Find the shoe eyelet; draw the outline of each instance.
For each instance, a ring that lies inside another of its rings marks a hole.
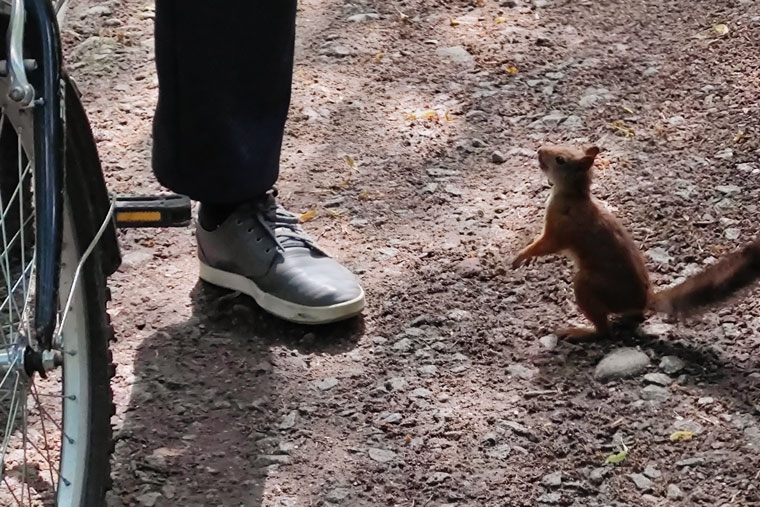
[[[244,222],[240,219],[239,218],[236,222],[237,225],[240,225]]]
[[[271,250],[271,248],[268,248],[264,251],[267,253],[269,253]]]
[[[254,228],[249,228],[247,232],[250,233],[252,233],[253,229]]]

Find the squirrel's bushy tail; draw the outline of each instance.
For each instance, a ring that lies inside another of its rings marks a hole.
[[[700,308],[722,302],[731,298],[760,280],[760,235],[756,240],[739,250],[728,255],[698,274],[671,288],[666,289],[654,295],[653,308],[657,311],[675,315],[686,315]]]

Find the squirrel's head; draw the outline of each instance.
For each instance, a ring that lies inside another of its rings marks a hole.
[[[578,147],[561,145],[549,145],[538,149],[538,157],[539,165],[552,184],[563,186],[570,186],[579,185],[587,187],[590,183],[590,171],[596,157],[600,150],[595,146]]]

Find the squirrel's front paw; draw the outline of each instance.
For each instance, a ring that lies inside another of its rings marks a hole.
[[[512,269],[516,269],[522,266],[523,265],[529,265],[531,259],[523,254],[521,254],[512,261]]]

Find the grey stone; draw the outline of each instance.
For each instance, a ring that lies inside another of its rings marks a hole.
[[[280,429],[289,429],[295,426],[296,417],[298,413],[296,409],[284,416],[279,426]]]
[[[456,273],[460,276],[464,278],[470,278],[478,275],[482,270],[480,264],[480,260],[476,257],[469,257],[464,259],[457,264],[454,269]]]
[[[443,483],[447,479],[451,477],[451,475],[447,473],[443,472],[435,472],[426,478],[426,483],[429,485],[433,485]]]
[[[376,13],[361,13],[357,14],[347,17],[347,21],[353,22],[360,23],[372,20],[376,20],[380,19],[380,15]]]
[[[671,331],[673,327],[671,324],[664,323],[660,322],[651,322],[653,323],[648,323],[642,327],[643,332],[649,335],[660,336],[667,336]]]
[[[384,417],[382,421],[385,423],[392,424],[398,424],[400,423],[402,419],[402,415],[398,412],[394,412]]]
[[[538,500],[539,503],[548,504],[555,505],[553,504],[558,504],[562,501],[562,497],[560,493],[556,492],[546,493],[539,497]]]
[[[482,436],[480,440],[482,444],[487,446],[491,446],[495,445],[499,438],[497,434],[493,432],[489,432]]]
[[[724,236],[729,240],[735,240],[739,238],[741,234],[741,230],[737,228],[729,228],[724,231]]]
[[[659,70],[655,67],[647,67],[641,74],[645,77],[652,77],[658,74]]]
[[[659,364],[659,368],[666,373],[670,375],[677,373],[682,370],[685,366],[685,362],[681,359],[676,356],[668,355],[670,356],[663,356]]]
[[[681,460],[675,463],[677,467],[685,467],[698,466],[704,464],[705,461],[704,458],[697,457],[687,458],[688,459]]]
[[[110,16],[113,12],[112,8],[108,6],[103,5],[99,5],[90,8],[85,11],[85,16]]]
[[[650,249],[645,252],[647,256],[655,262],[662,264],[668,264],[671,262],[672,258],[665,249],[660,247]]]
[[[629,475],[629,476],[639,490],[643,492],[651,490],[653,483],[649,478],[642,474],[635,473]]]
[[[336,41],[330,41],[321,48],[320,53],[321,55],[331,57],[342,58],[351,55],[352,52],[350,48]]]
[[[580,116],[575,115],[571,115],[566,118],[562,123],[561,127],[571,130],[581,128],[583,125],[583,121]]]
[[[403,339],[397,341],[393,346],[393,349],[401,352],[405,352],[410,350],[412,346],[412,341],[408,338],[401,338]]]
[[[558,111],[552,111],[551,113],[541,118],[542,123],[547,126],[551,127],[555,127],[559,125],[559,124],[568,117],[566,115]]]
[[[439,185],[438,183],[432,182],[430,183],[429,183],[423,188],[423,192],[431,194],[435,193]]]
[[[700,434],[704,431],[704,427],[699,423],[693,420],[687,419],[681,419],[675,421],[672,425],[672,431],[687,431],[696,434]]]
[[[639,350],[625,347],[614,350],[605,356],[596,367],[594,375],[596,379],[602,381],[633,376],[644,370],[649,364],[649,360],[648,356]]]
[[[461,46],[455,46],[451,47],[438,48],[436,51],[436,54],[441,57],[449,59],[457,63],[464,63],[468,64],[474,62],[474,58],[466,49]]]
[[[697,400],[697,405],[700,406],[705,406],[714,403],[714,398],[710,397],[702,397]]]
[[[488,456],[494,459],[502,460],[506,459],[509,455],[511,451],[511,446],[507,444],[501,444],[493,447],[489,449],[486,453]]]
[[[445,192],[453,196],[457,197],[462,195],[463,193],[461,189],[455,185],[453,184],[447,184],[444,188]]]
[[[684,494],[678,486],[674,484],[669,484],[667,487],[667,498],[673,500],[678,500],[683,498]]]
[[[515,421],[503,420],[501,424],[513,430],[517,434],[521,436],[525,437],[534,442],[538,442],[540,438],[533,430]]]
[[[755,169],[754,165],[751,163],[739,163],[741,164],[737,164],[736,168],[741,171],[745,172],[749,172],[751,173],[756,170]]]
[[[325,502],[332,504],[342,504],[350,495],[350,489],[346,488],[334,488],[327,493],[325,497]]]
[[[533,379],[538,372],[537,369],[533,368],[517,363],[507,366],[507,370],[510,375],[518,377],[524,380],[529,380]]]
[[[720,185],[715,187],[717,191],[718,191],[724,194],[728,195],[741,192],[742,188],[736,185]]]
[[[431,376],[436,375],[437,371],[437,367],[433,365],[424,365],[418,368],[418,370],[419,374],[424,377],[425,376]]]
[[[322,204],[326,208],[338,207],[339,206],[345,202],[345,197],[343,196],[336,196],[330,199],[329,199]]]
[[[732,149],[728,148],[725,149],[720,151],[715,154],[715,158],[726,160],[730,160],[734,157],[734,153]]]
[[[562,474],[559,470],[548,474],[542,477],[541,482],[544,486],[553,488],[561,486],[562,480]]]
[[[296,448],[296,445],[291,442],[280,441],[277,448],[275,454],[287,455],[291,455]]]
[[[535,151],[527,148],[519,147],[514,147],[509,150],[508,155],[513,156],[521,156],[529,158],[533,158],[536,154]]]
[[[121,266],[122,270],[126,268],[134,268],[139,267],[149,262],[153,259],[153,253],[143,250],[134,250],[123,254]]]
[[[408,384],[406,379],[403,377],[394,377],[387,380],[385,384],[387,388],[396,391],[402,390],[406,388]]]
[[[656,467],[650,464],[644,469],[643,474],[650,478],[655,480],[661,478],[662,474]]]
[[[377,448],[370,448],[368,452],[370,458],[375,461],[381,463],[386,463],[393,460],[398,456],[395,452],[389,450]]]
[[[260,455],[256,457],[253,461],[253,465],[257,468],[261,468],[272,465],[288,465],[292,463],[292,459],[289,455],[279,454],[273,454],[271,455]]]
[[[421,398],[425,399],[430,397],[432,395],[431,391],[425,388],[417,388],[415,389],[409,393],[409,396],[413,398]]]
[[[673,383],[673,379],[669,376],[663,373],[657,373],[655,372],[646,374],[643,378],[644,382],[648,384],[653,384],[666,387],[671,385]]]
[[[170,484],[165,484],[167,485],[162,486],[161,490],[163,494],[167,499],[171,499],[175,497],[176,495],[176,487]]]
[[[539,340],[542,346],[548,350],[554,350],[558,343],[558,337],[553,334],[542,336]]]
[[[592,483],[597,484],[601,484],[604,480],[606,476],[610,474],[611,468],[609,467],[598,467],[591,470],[589,474],[589,479]]]
[[[492,152],[491,156],[491,160],[493,163],[500,164],[504,163],[507,159],[506,156],[500,151],[496,150]]]
[[[643,400],[661,402],[667,400],[670,396],[670,392],[667,388],[657,385],[648,385],[642,390],[641,397]]]
[[[162,497],[162,494],[159,492],[147,492],[135,498],[139,504],[144,507],[154,507],[158,499]]]
[[[555,91],[555,89],[554,85],[547,85],[543,87],[541,91],[544,95],[549,96],[553,95]]]
[[[327,391],[337,386],[339,382],[335,377],[329,377],[324,379],[314,382],[314,386],[321,391]]]

